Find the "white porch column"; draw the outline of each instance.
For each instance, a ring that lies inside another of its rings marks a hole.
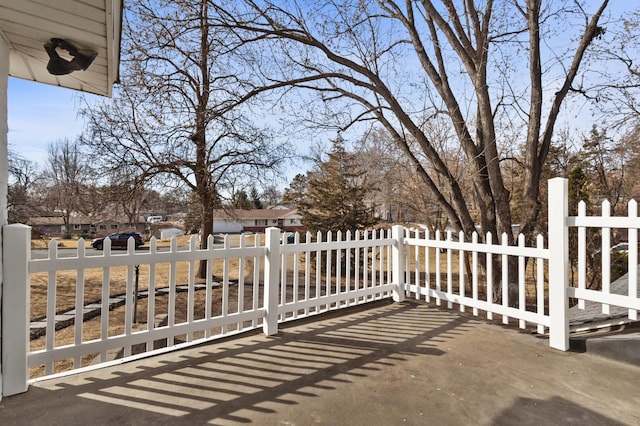
[[[8,129],[7,98],[8,86],[9,64],[9,45],[5,40],[4,36],[0,31],[0,228],[7,224],[8,156]],[[4,342],[2,334],[2,323],[1,314],[3,310],[3,260],[2,251],[0,248],[0,354],[2,351]],[[2,398],[3,392],[2,361],[0,356],[0,399]],[[2,247],[2,232],[0,232],[0,247]]]
[[[30,258],[30,246],[31,226],[16,224],[3,226],[3,261],[12,266],[4,269],[3,298],[3,304],[2,317],[4,317],[2,333],[3,344],[2,353],[2,367],[3,395],[8,396],[27,391],[29,378],[28,357],[30,341],[30,295],[28,265]]]

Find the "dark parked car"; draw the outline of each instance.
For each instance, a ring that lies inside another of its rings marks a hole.
[[[293,244],[295,241],[295,234],[293,233],[289,233],[285,232],[280,240],[280,244],[284,244],[283,243],[285,239],[284,237],[286,236],[286,243],[289,244]]]
[[[144,245],[144,238],[139,233],[135,232],[124,232],[122,233],[114,233],[103,238],[98,238],[93,240],[91,244],[93,248],[98,250],[102,250],[104,243],[104,239],[109,238],[111,241],[111,247],[114,248],[118,247],[122,248],[126,248],[129,238],[134,238],[135,244],[136,249],[143,245]]]

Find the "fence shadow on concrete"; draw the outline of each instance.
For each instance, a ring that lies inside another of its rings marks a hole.
[[[140,422],[158,424],[175,422],[201,424],[249,423],[257,415],[276,412],[282,405],[298,404],[302,400],[318,396],[318,392],[329,392],[364,377],[374,375],[387,365],[396,364],[416,355],[439,356],[444,353],[434,345],[465,333],[469,319],[432,309],[427,319],[421,311],[427,306],[409,303],[397,304],[377,302],[381,309],[355,308],[347,318],[343,312],[326,314],[318,318],[295,323],[295,327],[284,326],[277,336],[269,337],[256,333],[244,339],[230,339],[118,366],[57,379],[31,387],[28,393],[5,400],[9,407],[4,414],[15,419],[29,419],[35,422],[47,420],[47,412],[71,421],[86,422],[88,418],[72,414],[80,408],[98,421],[121,421],[125,424],[137,424],[136,416],[140,416]],[[32,405],[26,400],[37,401],[37,405]],[[29,412],[29,406],[38,408]]]

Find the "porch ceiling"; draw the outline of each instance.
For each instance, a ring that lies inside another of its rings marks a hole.
[[[6,40],[10,47],[10,76],[106,96],[111,96],[112,84],[118,80],[122,8],[123,0],[0,0],[0,36]],[[60,38],[68,40],[81,49],[91,49],[99,53],[87,71],[78,71],[65,75],[51,75],[46,69],[49,58],[43,47],[51,38]]]

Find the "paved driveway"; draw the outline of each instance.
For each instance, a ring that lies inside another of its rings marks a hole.
[[[560,352],[549,348],[546,339],[488,324],[411,302],[400,304],[376,303],[369,308],[329,314],[319,320],[285,326],[275,338],[256,333],[107,368],[33,384],[28,393],[3,399],[0,403],[1,424],[87,425],[208,424],[297,425],[565,425],[640,425],[640,368],[585,353]]]

